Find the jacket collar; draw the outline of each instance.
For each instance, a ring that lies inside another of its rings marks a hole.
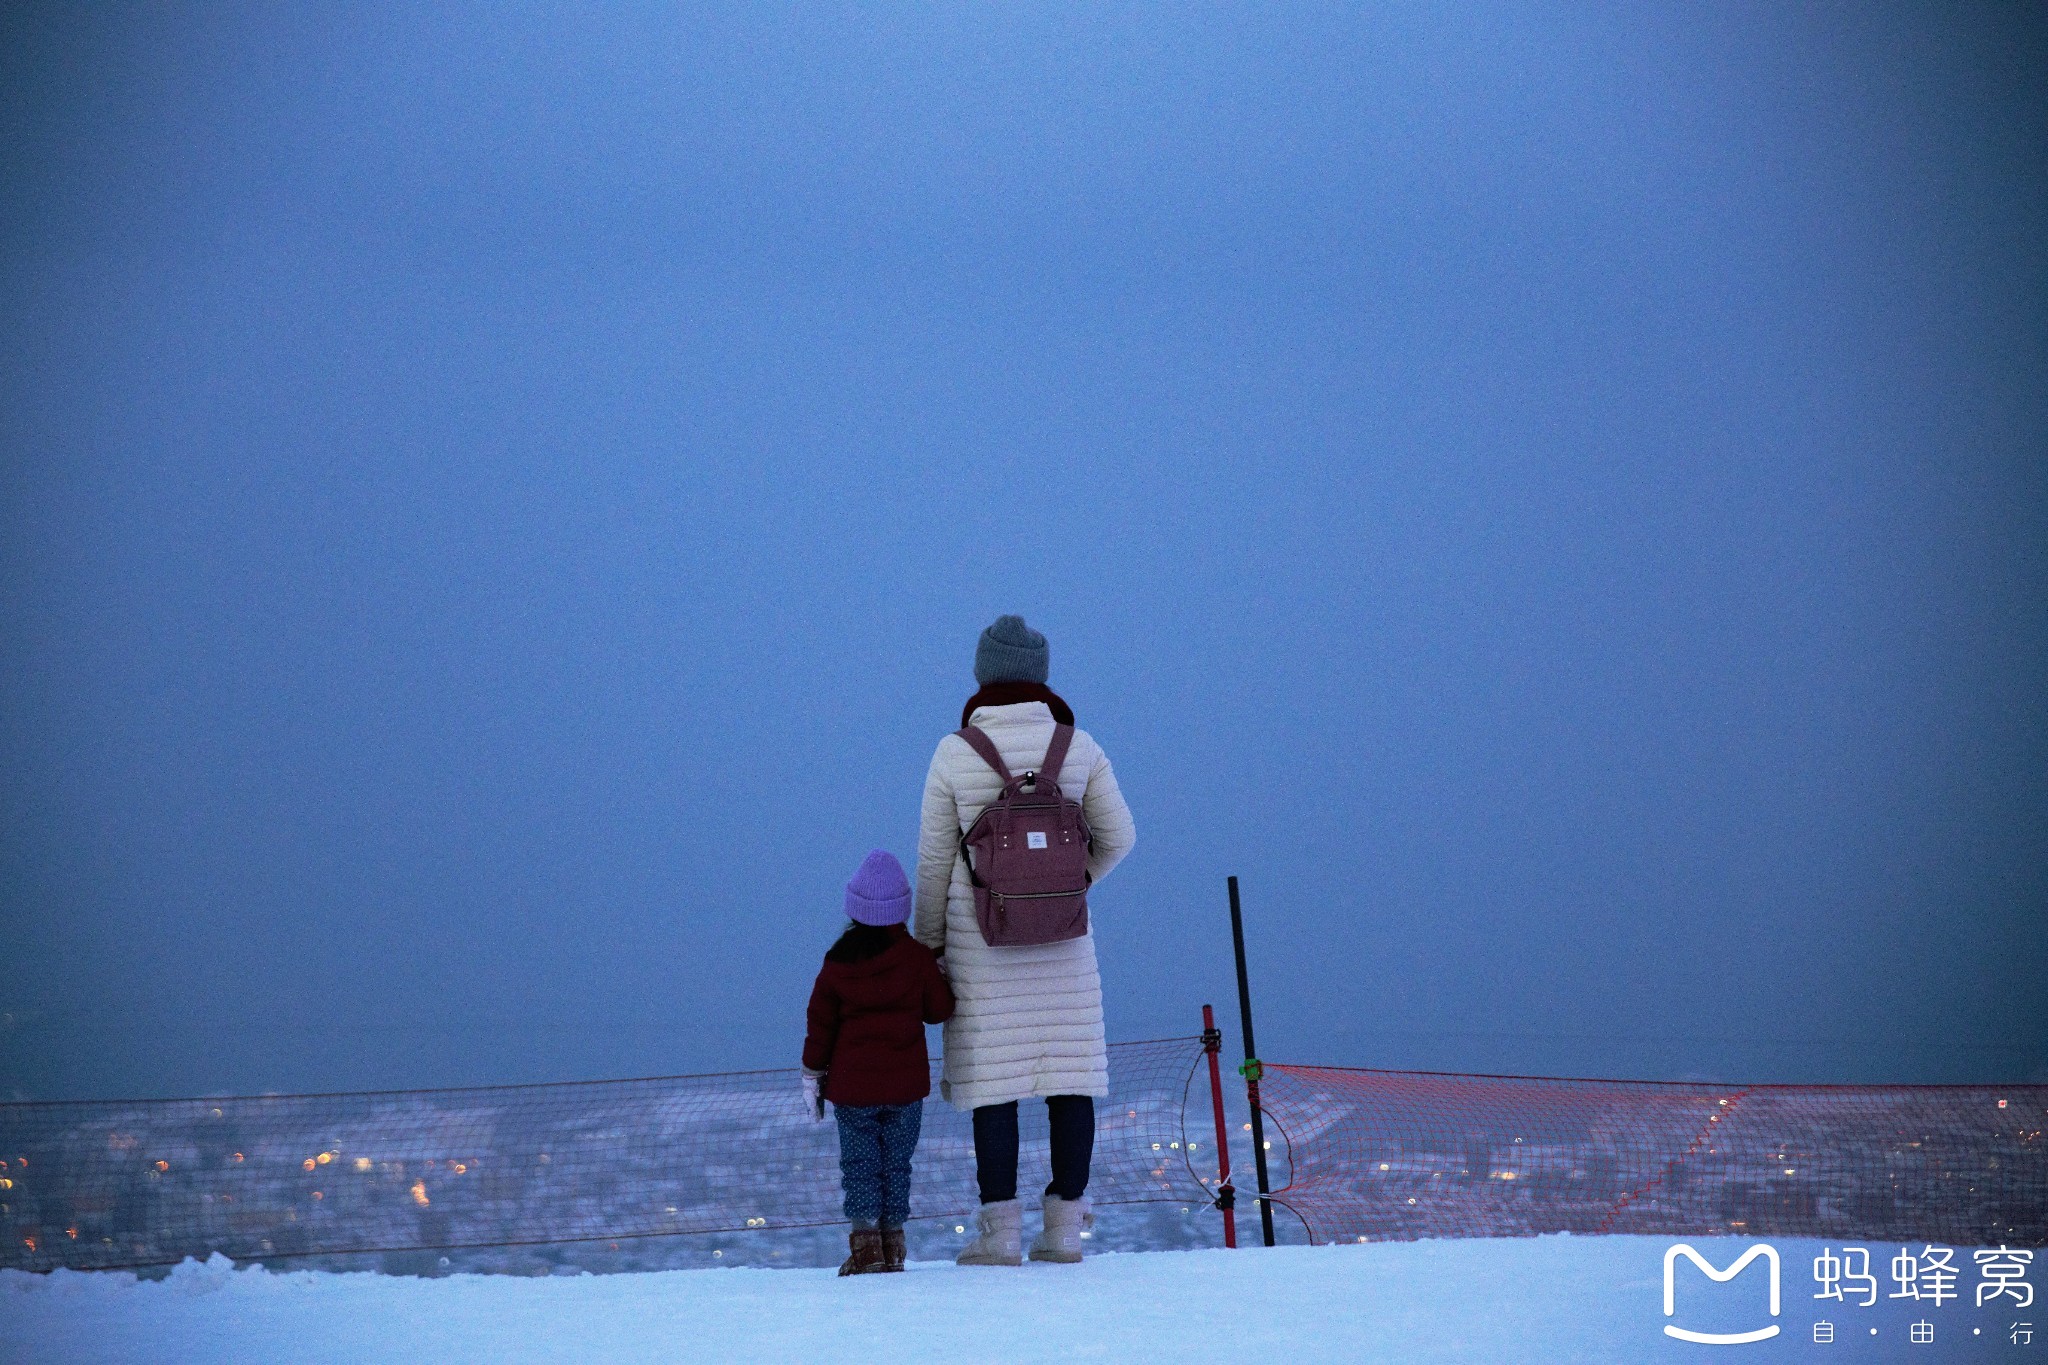
[[[1017,703],[1032,702],[1045,703],[1054,722],[1071,726],[1075,723],[1072,710],[1065,700],[1044,684],[1026,681],[1003,681],[983,685],[963,706],[961,726],[971,725],[973,715],[977,710],[1007,707]]]
[[[1017,725],[1054,720],[1053,714],[1048,704],[1039,700],[1003,705],[985,705],[974,708],[966,723],[983,729],[993,726]]]

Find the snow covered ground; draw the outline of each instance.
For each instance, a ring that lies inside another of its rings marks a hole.
[[[1098,1255],[1078,1267],[960,1270],[945,1262],[914,1263],[907,1275],[837,1279],[830,1270],[731,1269],[545,1278],[458,1275],[439,1279],[233,1269],[224,1259],[186,1264],[158,1282],[122,1273],[0,1273],[0,1360],[125,1362],[724,1361],[1307,1361],[1979,1360],[2048,1359],[2048,1342],[2011,1342],[2007,1321],[2035,1320],[2034,1312],[1978,1308],[1965,1296],[1933,1310],[1879,1299],[1873,1308],[1814,1300],[1811,1266],[1821,1244],[1782,1240],[1783,1312],[1768,1316],[1763,1261],[1723,1285],[1679,1263],[1680,1317],[1662,1313],[1664,1237],[1540,1238]],[[1738,1350],[1676,1342],[1662,1333],[1673,1321],[1720,1332],[1777,1323],[1779,1336]],[[1691,1243],[1716,1267],[1726,1267],[1754,1242],[1697,1238]],[[1932,1324],[1933,1344],[1908,1344],[1914,1321]],[[1815,1322],[1831,1322],[1834,1341],[1814,1343]],[[1881,1281],[1885,1249],[1870,1248]]]

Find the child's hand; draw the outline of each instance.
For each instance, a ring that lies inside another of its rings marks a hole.
[[[814,1122],[821,1122],[825,1119],[824,1102],[821,1091],[825,1073],[821,1072],[812,1072],[806,1069],[802,1078],[802,1087],[806,1112]]]

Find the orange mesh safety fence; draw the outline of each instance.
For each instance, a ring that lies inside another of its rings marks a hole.
[[[247,1261],[361,1252],[524,1246],[841,1223],[836,1125],[803,1114],[796,1070],[616,1081],[421,1091],[122,1102],[9,1103],[0,1112],[0,1268],[132,1268],[221,1253]],[[1202,1054],[1196,1038],[1111,1045],[1109,1097],[1099,1100],[1090,1196],[1098,1205],[1202,1199],[1178,1152],[1187,1085]],[[936,1096],[926,1104],[911,1193],[913,1217],[955,1216],[977,1206],[970,1121]],[[1027,1178],[1049,1166],[1044,1118],[1024,1113],[1021,1171]]]
[[[549,1085],[164,1101],[0,1104],[0,1268],[132,1268],[221,1252],[238,1260],[559,1244],[825,1226],[841,1222],[835,1125],[807,1120],[792,1070]],[[1313,1242],[1520,1235],[1548,1232],[1930,1239],[1961,1245],[2048,1243],[2048,1086],[1906,1087],[1743,1086],[1412,1073],[1266,1063],[1260,1088],[1279,1207],[1296,1214]],[[1205,1203],[1216,1154],[1198,1136],[1210,1121],[1198,1039],[1111,1045],[1111,1095],[1100,1102],[1091,1196],[1098,1204]],[[913,1218],[957,1217],[976,1203],[968,1117],[936,1099],[927,1104],[913,1183]],[[1025,1115],[1022,1168],[1027,1180],[1047,1167],[1043,1121]],[[1250,1207],[1249,1151],[1233,1159],[1241,1209]]]
[[[1265,1063],[1260,1089],[1275,1166],[1275,1204],[1295,1213],[1314,1242],[1525,1235],[1564,1232],[1937,1240],[1957,1245],[2048,1244],[2048,1086],[1749,1086],[1417,1073]]]

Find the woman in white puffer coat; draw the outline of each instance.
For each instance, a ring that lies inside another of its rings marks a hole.
[[[1021,1208],[1017,1198],[1018,1100],[1044,1098],[1051,1126],[1052,1179],[1044,1195],[1042,1232],[1031,1249],[1033,1260],[1079,1261],[1094,1130],[1093,1100],[1108,1093],[1101,987],[1092,932],[1075,939],[1028,946],[989,946],[980,934],[962,835],[1001,791],[1000,778],[966,741],[949,733],[933,755],[924,793],[916,885],[914,936],[942,957],[957,1004],[945,1031],[941,1095],[957,1108],[972,1111],[981,1201],[976,1238],[958,1258],[961,1264],[1018,1265],[1022,1261]],[[1073,724],[1072,710],[1048,687],[1049,653],[1045,639],[1017,616],[1005,615],[982,633],[974,672],[981,689],[967,702],[962,722],[985,732],[1014,774],[1042,764],[1056,724]],[[1065,796],[1081,802],[1093,836],[1087,870],[1097,886],[1135,842],[1135,828],[1106,756],[1088,733],[1076,729],[1057,783]]]

